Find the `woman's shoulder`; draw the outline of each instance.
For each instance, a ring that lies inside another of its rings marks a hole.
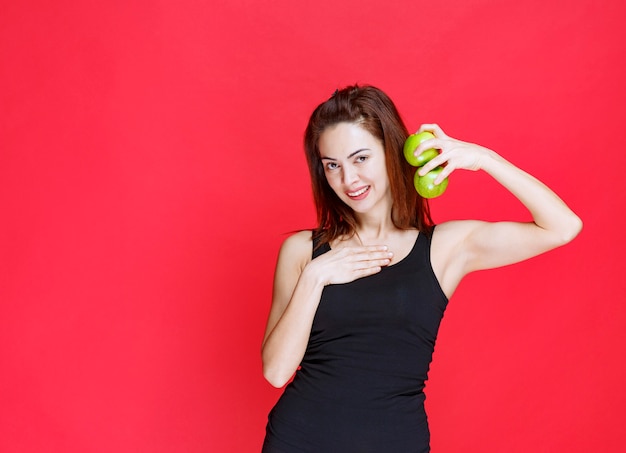
[[[443,239],[447,242],[454,242],[454,240],[458,240],[462,241],[464,237],[480,224],[485,222],[474,220],[451,220],[436,225],[433,232],[433,238]]]
[[[300,230],[289,235],[283,242],[283,247],[290,247],[301,248],[307,246],[312,246],[312,230]]]
[[[294,233],[287,237],[283,242],[280,249],[279,256],[279,260],[287,261],[293,264],[300,264],[301,268],[311,260],[312,252],[312,230],[303,230]]]
[[[452,255],[456,256],[467,244],[468,239],[473,231],[486,222],[477,220],[451,220],[439,224],[433,229],[431,250],[436,254]]]

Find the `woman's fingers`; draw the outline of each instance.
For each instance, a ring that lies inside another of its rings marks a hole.
[[[447,136],[438,124],[433,123],[431,124],[422,124],[419,129],[418,132],[422,132],[427,131],[433,133],[436,137],[441,138],[446,138]]]
[[[418,170],[420,175],[422,176],[434,169],[440,166],[448,166],[449,162],[450,154],[444,154],[443,151],[440,154],[429,161]],[[453,168],[450,168],[449,174]]]
[[[331,283],[346,283],[379,272],[381,268],[390,264],[393,254],[387,250],[386,246],[365,246],[361,247],[347,247],[332,251],[325,254],[328,262],[324,264],[325,269],[329,272],[329,277],[328,281]]]
[[[383,250],[347,250],[347,255],[345,259],[352,267],[352,269],[363,269],[386,265],[390,262],[392,255],[385,247]],[[344,260],[341,260],[343,265],[345,265]]]
[[[423,176],[432,170],[438,167],[445,167],[434,183],[440,183],[454,171],[458,169],[463,169],[475,171],[480,169],[481,165],[481,160],[489,150],[479,145],[473,143],[465,142],[446,136],[437,125],[422,125],[421,129],[432,131],[436,134],[436,138],[430,139],[423,142],[416,148],[415,153],[416,156],[429,149],[433,148],[439,150],[439,154],[418,169],[419,175]]]

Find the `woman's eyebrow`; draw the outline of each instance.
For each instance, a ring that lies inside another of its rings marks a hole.
[[[348,158],[350,158],[354,156],[360,152],[365,151],[369,151],[369,148],[362,148],[355,151],[348,156]],[[336,161],[337,159],[329,157],[321,156],[320,155],[320,159],[323,160],[329,160]]]

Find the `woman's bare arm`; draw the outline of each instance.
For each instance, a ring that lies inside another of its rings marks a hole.
[[[426,172],[438,165],[445,163],[446,167],[439,177],[440,181],[457,169],[483,170],[508,190],[529,210],[533,218],[533,222],[514,222],[454,221],[438,226],[433,241],[435,252],[433,266],[437,268],[450,293],[463,276],[472,271],[503,266],[530,258],[570,242],[582,229],[582,221],[551,189],[534,177],[515,166],[491,150],[478,145],[464,142],[448,137],[435,125],[424,125],[423,130],[433,131],[437,138],[422,143],[415,153],[432,146],[441,149],[441,154],[423,167],[419,172]]]
[[[275,387],[281,387],[287,383],[294,373],[302,360],[308,343],[314,316],[320,301],[323,289],[327,284],[346,283],[379,272],[381,267],[389,264],[391,255],[384,246],[345,247],[325,253],[311,261],[312,245],[310,232],[300,232],[288,238],[283,244],[280,251],[275,272],[273,298],[262,348],[263,372],[266,379]]]

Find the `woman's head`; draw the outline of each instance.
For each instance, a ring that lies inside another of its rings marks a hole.
[[[311,177],[313,192],[318,218],[317,236],[320,236],[321,242],[328,242],[340,236],[354,234],[356,226],[356,219],[353,211],[344,203],[338,197],[327,182],[319,150],[319,141],[322,134],[330,127],[342,122],[357,124],[380,141],[384,149],[386,166],[392,198],[392,219],[397,228],[416,228],[428,234],[432,227],[427,201],[419,196],[413,188],[413,175],[416,170],[406,162],[402,151],[408,132],[395,106],[389,97],[379,89],[371,86],[358,86],[354,85],[336,91],[331,98],[318,106],[312,114],[305,132],[304,145]]]

